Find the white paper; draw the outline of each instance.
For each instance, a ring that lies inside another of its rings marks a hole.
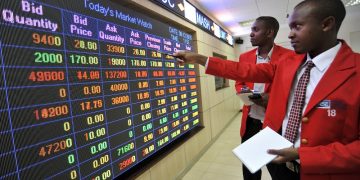
[[[276,155],[267,154],[267,150],[272,149],[281,149],[291,147],[292,143],[268,127],[266,127],[258,133],[249,139],[232,150],[233,152],[242,162],[250,171],[252,173],[256,172],[271,161],[275,159]]]
[[[248,96],[252,95],[254,93],[250,92],[248,93],[240,93],[236,94],[238,95],[240,99],[244,104],[245,105],[249,106],[254,104],[249,98]]]

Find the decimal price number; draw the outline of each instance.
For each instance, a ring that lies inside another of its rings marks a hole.
[[[147,62],[145,60],[131,59],[131,65],[137,67],[146,67],[147,66]]]
[[[78,40],[74,40],[74,47],[77,49],[87,49],[95,51],[97,50],[97,43],[95,42],[90,41]]]
[[[196,78],[189,78],[188,81],[190,83],[196,82]]]
[[[93,163],[93,168],[95,169],[109,162],[110,159],[108,154],[107,154],[103,156],[98,159],[94,160]]]
[[[165,133],[166,132],[168,132],[168,126],[165,126],[159,129],[158,130],[158,134],[161,135]]]
[[[175,63],[171,62],[165,62],[165,67],[172,68],[176,67],[175,66]]]
[[[134,72],[136,77],[139,78],[146,78],[148,75],[147,71],[136,71]]]
[[[156,114],[159,116],[166,113],[167,112],[166,108],[164,108],[156,110]]]
[[[137,93],[137,98],[138,100],[149,99],[150,97],[150,96],[149,92],[143,92],[141,93]]]
[[[148,82],[142,81],[144,82],[138,82],[138,87],[141,89],[146,88],[150,87],[149,86]]]
[[[181,103],[182,108],[183,107],[188,105],[187,101],[185,101]]]
[[[102,176],[97,176],[91,179],[92,180],[105,180],[111,178],[111,170],[110,169],[105,171],[100,175]]]
[[[58,81],[63,81],[65,79],[65,75],[63,71],[31,71],[28,77],[28,79],[34,82],[41,82]]]
[[[181,99],[183,99],[187,98],[187,94],[181,94]]]
[[[145,143],[153,139],[153,133],[151,133],[149,134],[144,136],[143,139],[144,144]]]
[[[144,132],[151,130],[153,127],[151,122],[147,124],[142,126],[143,133]]]
[[[80,105],[82,111],[85,111],[95,109],[102,108],[103,106],[103,101],[101,100],[92,100],[94,101],[89,101],[81,102]]]
[[[166,104],[166,99],[159,99],[158,98],[157,103],[158,106]]]
[[[168,122],[168,121],[167,117],[164,117],[159,120],[160,124],[164,124]]]
[[[153,67],[162,67],[163,66],[162,62],[154,61],[150,61],[150,66]]]
[[[97,115],[87,117],[86,120],[88,125],[91,125],[100,123],[104,121],[104,114],[102,113],[100,114],[95,114]]]
[[[67,138],[69,139],[58,141],[60,142],[51,143],[41,147],[39,151],[39,156],[44,157],[58,152],[72,147],[73,143],[71,138]]]
[[[188,116],[184,116],[182,119],[182,122],[185,122],[189,120],[189,117]]]
[[[58,36],[44,34],[34,33],[32,34],[33,42],[33,43],[37,44],[41,44],[53,46],[61,46],[62,42],[60,37]]]
[[[172,101],[170,102],[174,102],[178,100],[178,97],[176,96],[172,96],[170,100]]]
[[[188,113],[188,109],[186,108],[182,110],[182,113],[183,115]]]
[[[88,132],[84,134],[86,142],[87,141],[92,140],[102,136],[105,136],[106,135],[106,131],[104,127],[102,128],[100,128],[93,131]]]
[[[147,155],[155,150],[155,146],[154,145],[150,145],[150,146],[145,148],[145,149],[142,150],[142,155],[143,157]]]
[[[91,154],[93,155],[98,153],[102,151],[107,149],[108,147],[107,142],[105,141],[101,142],[99,144],[91,146],[90,149]]]
[[[176,72],[174,71],[167,71],[167,75],[170,76],[176,76]]]
[[[179,117],[179,112],[174,113],[172,114],[172,118],[175,119]]]
[[[170,85],[175,85],[177,83],[176,80],[177,79],[170,79],[169,81]]]
[[[86,65],[88,64],[93,65],[97,65],[99,61],[98,59],[99,58],[95,56],[91,56],[77,55],[70,55],[70,62],[73,64],[79,64]]]
[[[133,49],[133,55],[138,56],[146,56],[146,51],[142,49]]]
[[[156,85],[157,87],[164,86],[164,80],[156,80]]]
[[[180,76],[185,76],[185,71],[179,71],[178,74]]]
[[[151,113],[147,113],[142,115],[141,116],[142,121],[145,121],[151,119],[152,115],[151,117]]]
[[[190,126],[188,125],[190,124],[185,124],[187,125],[183,126],[183,130],[185,131],[188,130]]]
[[[166,137],[157,141],[157,145],[160,146],[161,146],[167,142],[169,141],[169,137],[167,135]]]
[[[151,57],[156,58],[161,58],[162,57],[160,52],[152,51],[151,52]]]
[[[175,104],[170,106],[170,110],[173,111],[179,108],[178,104]]]
[[[178,89],[181,89],[179,90],[183,92],[184,91],[186,91],[186,86],[182,86]]]
[[[195,76],[196,75],[195,71],[188,71],[188,75],[191,76]]]
[[[177,127],[180,123],[180,122],[181,121],[177,120],[171,123],[171,124],[173,128]]]
[[[148,102],[146,103],[144,103],[140,105],[140,109],[142,110],[146,110],[150,108],[151,106],[152,105]]]
[[[77,78],[80,80],[96,80],[100,79],[100,72],[98,71],[89,71],[91,72],[85,71],[77,71]]]
[[[168,91],[170,93],[176,93],[177,92],[177,88],[175,87],[171,88],[169,88]]]
[[[83,87],[83,91],[84,95],[100,94],[101,92],[101,86],[99,85],[95,85],[93,86],[85,86]]]
[[[153,73],[152,73],[154,77],[163,77],[164,75],[163,71],[153,71]]]

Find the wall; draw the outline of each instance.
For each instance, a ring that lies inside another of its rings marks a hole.
[[[199,84],[201,95],[200,108],[199,113],[205,127],[199,132],[193,136],[183,144],[154,165],[144,173],[136,178],[140,180],[164,180],[175,179],[194,164],[206,150],[206,149],[238,112],[240,105],[239,101],[235,94],[234,85],[234,81],[230,81],[230,87],[215,92],[215,81],[214,76],[206,75],[204,72],[204,67],[199,67],[198,78],[199,76]],[[138,9],[142,11],[142,8],[146,8],[146,12],[155,13],[167,18],[163,20],[168,21],[169,24],[177,24],[189,28],[184,30],[196,32],[194,34],[194,43],[195,51],[206,56],[212,56],[214,52],[226,56],[230,59],[236,59],[234,48],[217,39],[193,25],[177,16],[172,14],[166,10],[149,1],[139,0],[127,0],[130,2],[135,4],[135,7],[143,7]]]

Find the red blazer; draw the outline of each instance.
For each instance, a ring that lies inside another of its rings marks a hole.
[[[359,86],[360,82],[360,54],[354,53],[348,45],[342,40],[342,44],[341,49],[313,92],[303,116],[301,128],[301,144],[299,150],[299,155],[301,163],[301,179],[306,180],[331,180],[335,179],[342,180],[360,180],[360,125],[359,121],[360,117],[360,90]],[[221,60],[214,58],[209,58],[208,67],[206,73],[231,79],[248,82],[262,82],[267,83],[272,82],[272,88],[264,122],[264,127],[268,126],[277,131],[279,131],[285,116],[289,95],[293,80],[300,65],[304,62],[305,55],[299,55],[282,61],[277,64],[272,63],[260,64],[255,65]]]
[[[274,46],[271,57],[270,56],[270,61],[276,64],[279,60],[289,58],[287,57],[295,55],[294,51],[284,48],[275,44],[274,45]],[[239,62],[244,63],[256,64],[256,54],[257,48],[252,50],[251,50],[240,55],[239,60]],[[242,109],[243,112],[242,117],[240,129],[240,135],[242,138],[246,130],[246,122],[250,109],[251,106],[248,106],[244,105]],[[235,86],[237,92],[240,92],[242,87],[245,85],[251,89],[253,89],[254,83],[250,82],[236,81]],[[271,83],[266,83],[265,86],[265,93],[269,93],[271,89]]]

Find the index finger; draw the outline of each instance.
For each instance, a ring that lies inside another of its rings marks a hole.
[[[177,57],[183,56],[185,52],[186,51],[180,50],[172,54],[172,56]]]

